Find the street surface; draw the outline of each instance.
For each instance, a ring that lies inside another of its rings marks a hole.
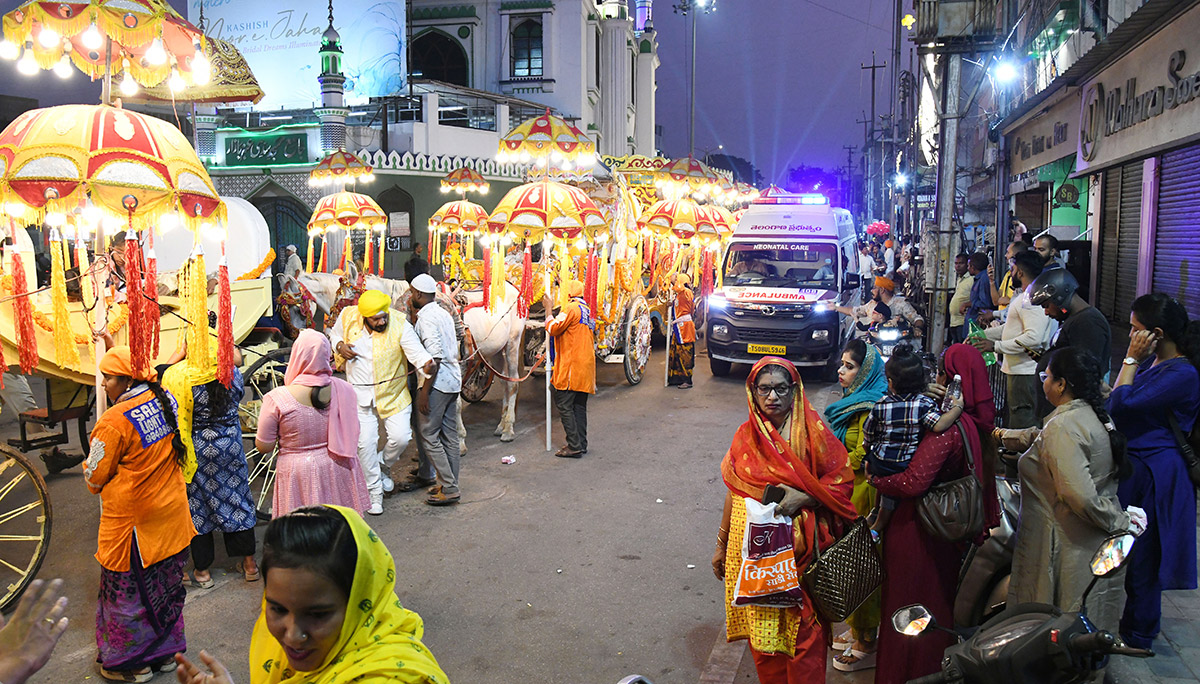
[[[634,672],[661,683],[756,682],[751,659],[741,643],[723,646],[722,584],[711,573],[710,562],[724,489],[717,468],[735,429],[746,418],[745,367],[736,367],[731,378],[712,379],[703,352],[698,353],[694,390],[663,388],[663,353],[656,349],[642,385],[628,387],[619,365],[598,367],[599,393],[589,404],[589,453],[581,460],[558,459],[545,451],[543,380],[537,375],[521,388],[516,441],[505,445],[491,434],[499,418],[500,387],[465,411],[469,448],[462,465],[463,503],[453,508],[431,509],[416,492],[388,497],[383,516],[368,519],[397,559],[397,592],[403,604],[425,618],[425,642],[455,683],[513,684],[517,682],[611,684]],[[87,493],[78,470],[47,478],[54,507],[53,538],[40,577],[67,579],[71,626],[37,682],[99,681],[95,668],[94,616],[100,571],[94,557],[99,499]],[[262,583],[245,584],[219,543],[212,590],[190,589],[184,615],[190,655],[204,648],[222,658],[238,682],[248,682],[247,647],[261,601]],[[1156,660],[1137,664],[1136,676],[1123,681],[1195,682],[1200,660],[1200,601],[1195,592],[1171,592],[1163,630],[1175,645]],[[830,384],[807,384],[810,399],[822,409],[837,390]],[[873,671],[845,675],[830,669],[829,682],[871,682]],[[0,422],[0,439],[16,435],[15,421],[7,414]],[[554,420],[555,449],[562,443],[561,426]],[[394,473],[401,478],[409,463],[403,461]],[[502,465],[501,457],[515,455],[514,465]],[[174,681],[173,675],[158,675],[156,682]]]

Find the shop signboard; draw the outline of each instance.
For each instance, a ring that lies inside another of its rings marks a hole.
[[[285,164],[308,163],[307,133],[296,133],[264,134],[253,133],[242,135],[234,135],[224,138],[224,166],[265,166]]]
[[[283,108],[307,108],[320,105],[321,95],[317,78],[321,70],[319,54],[323,34],[329,25],[327,0],[291,0],[287,3],[265,2],[261,0],[187,0],[188,20],[197,23],[203,6],[206,34],[232,43],[243,55],[264,91],[264,97],[255,108],[260,111]],[[341,37],[346,104],[364,104],[369,98],[395,94],[407,86],[405,43],[407,37],[405,3],[370,0],[338,0],[333,24]]]
[[[1078,91],[1073,91],[1042,113],[1033,118],[1008,134],[1009,165],[1010,183],[1016,182],[1021,175],[1046,164],[1075,153],[1077,119],[1080,107],[1080,95]]]
[[[1200,34],[1200,6],[1181,15],[1084,85],[1078,119],[1077,173],[1082,174],[1200,139],[1200,48],[1196,47],[1195,36]]]

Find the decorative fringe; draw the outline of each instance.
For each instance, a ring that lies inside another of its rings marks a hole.
[[[591,311],[596,312],[597,308],[598,264],[596,247],[593,243],[589,248],[587,259],[585,289],[585,299]]]
[[[473,260],[475,257],[475,240],[474,235],[468,234],[465,241],[464,260]]]
[[[691,276],[692,287],[699,286],[701,275],[701,270],[703,253],[708,250],[697,240],[693,239],[692,250],[693,254]]]
[[[490,308],[491,294],[491,285],[492,281],[491,274],[491,268],[492,254],[491,249],[483,249],[483,271],[482,278],[483,298],[484,304]]]
[[[352,249],[351,234],[349,230],[346,230],[344,238],[343,247],[341,255],[339,267],[343,274],[346,273],[347,261],[352,258]]]
[[[323,273],[327,272],[327,253],[328,241],[326,236],[322,236],[322,240],[318,271]]]
[[[370,274],[373,270],[373,262],[372,262],[374,253],[372,239],[372,233],[368,229],[366,236],[366,243],[364,253],[364,265],[361,273]]]
[[[566,239],[560,239],[558,248],[559,256],[559,283],[557,305],[560,308],[566,305],[569,301],[569,297],[567,294],[567,284],[571,281],[570,264],[571,259],[569,245]]]
[[[196,369],[203,368],[209,361],[209,341],[207,279],[203,250],[197,245],[189,262],[185,278],[187,289],[184,299],[185,318],[189,321],[187,332],[188,358],[190,363],[194,363]]]
[[[492,279],[491,293],[492,299],[492,310],[495,310],[503,301],[505,293],[506,276],[505,272],[504,249],[499,240],[493,244],[494,253],[492,259],[493,272],[491,273]]]
[[[531,245],[527,240],[523,252],[522,273],[518,301],[518,316],[521,318],[528,318],[529,312],[529,308],[532,302],[532,291],[533,287],[532,278],[532,266]]]
[[[61,368],[80,369],[81,363],[78,348],[75,343],[68,307],[65,280],[65,266],[63,244],[54,230],[51,240],[51,288],[54,328],[53,334],[56,364]]]
[[[146,297],[143,301],[145,320],[148,327],[149,337],[147,341],[147,346],[151,363],[157,360],[159,354],[160,340],[161,314],[158,302],[157,277],[157,262],[154,247],[154,228],[148,230],[148,250],[145,256],[145,287],[144,291]]]
[[[703,259],[701,283],[701,296],[706,298],[714,292],[714,257],[711,249],[705,249],[703,255]]]
[[[126,275],[126,295],[130,310],[129,333],[129,344],[131,356],[131,365],[135,373],[139,375],[148,373],[151,366],[149,335],[147,324],[146,311],[148,302],[142,297],[143,287],[141,252],[136,233],[129,229],[125,245],[126,257],[125,269]]]
[[[13,275],[13,301],[15,329],[18,344],[19,364],[24,374],[28,374],[37,368],[39,360],[38,348],[33,318],[32,303],[29,296],[28,286],[20,252],[14,249],[12,257]]]
[[[430,263],[434,263],[434,246],[438,239],[436,229],[432,228],[429,231],[427,250],[427,259]]]
[[[612,303],[617,297],[606,297],[609,280],[608,253],[608,248],[609,242],[602,243],[599,261],[599,267],[597,284],[596,288],[598,302],[603,305],[605,302]],[[606,314],[605,319],[611,321],[613,317]]]
[[[226,387],[230,387],[233,377],[233,351],[234,345],[232,325],[232,307],[229,275],[224,242],[222,242],[222,257],[218,270],[218,316],[216,374],[218,380]]]
[[[314,255],[314,237],[311,233],[308,237],[308,245],[306,255],[306,272],[311,273],[313,272]]]

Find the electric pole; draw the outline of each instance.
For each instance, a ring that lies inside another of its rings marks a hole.
[[[871,161],[875,135],[875,122],[877,117],[876,106],[876,72],[887,67],[887,62],[876,64],[876,54],[873,50],[871,66],[860,63],[860,69],[871,71],[870,119],[869,117],[870,128],[867,138],[867,157],[865,174],[867,181],[867,205],[866,209],[867,219],[876,218],[872,213],[875,191],[872,169],[873,165]],[[882,176],[879,182],[883,182]],[[883,156],[881,151],[881,161]]]
[[[847,208],[854,214],[854,198],[855,192],[853,182],[853,153],[856,148],[851,145],[844,145],[843,147],[847,152],[846,176],[848,191],[845,196],[847,204]]]

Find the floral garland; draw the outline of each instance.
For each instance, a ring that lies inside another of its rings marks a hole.
[[[266,256],[260,264],[254,269],[236,278],[237,281],[252,280],[259,278],[274,261],[276,257],[276,253],[274,249],[270,248]]]
[[[109,305],[109,314],[111,315],[114,308],[119,308],[117,315],[111,319],[106,329],[110,335],[116,335],[127,322],[129,318],[129,309],[126,303]],[[53,333],[55,328],[50,317],[35,306],[32,307],[34,321],[45,331]],[[0,285],[5,291],[12,292],[12,275],[5,275],[0,280]],[[74,340],[76,344],[88,344],[92,341],[86,334],[74,333]]]

